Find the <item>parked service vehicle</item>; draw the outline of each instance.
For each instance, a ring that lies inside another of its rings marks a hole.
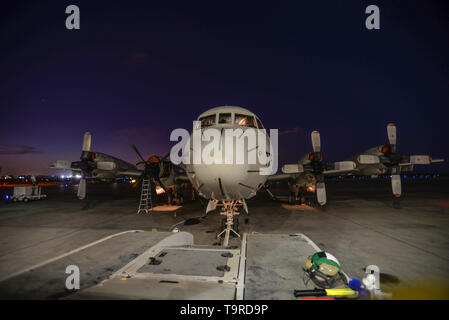
[[[14,202],[20,201],[27,202],[34,200],[39,200],[44,199],[48,196],[44,194],[41,194],[41,187],[39,186],[15,186],[14,189],[14,193],[11,198],[11,201]]]

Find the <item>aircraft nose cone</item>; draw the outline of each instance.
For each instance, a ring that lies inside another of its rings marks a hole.
[[[243,198],[249,198],[255,195],[257,191],[263,184],[266,180],[266,176],[259,174],[260,165],[257,160],[257,152],[258,148],[256,139],[254,146],[249,146],[247,137],[243,148],[237,147],[237,141],[234,137],[232,148],[226,145],[230,141],[223,129],[217,141],[201,141],[201,149],[191,149],[190,160],[196,159],[195,158],[195,152],[201,152],[201,155],[196,154],[201,159],[200,163],[194,163],[190,165],[186,165],[189,178],[194,186],[202,196],[210,199],[223,200],[235,200]],[[255,162],[250,158],[248,150],[254,150]]]

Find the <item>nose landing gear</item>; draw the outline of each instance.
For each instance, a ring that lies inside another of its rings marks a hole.
[[[239,215],[238,205],[242,205],[240,201],[232,201],[221,201],[222,210],[219,214],[226,216],[222,225],[222,227],[226,227],[217,235],[217,238],[224,236],[223,242],[223,246],[229,246],[229,239],[231,235],[237,237],[241,237],[239,233],[238,226],[238,219],[233,217]]]

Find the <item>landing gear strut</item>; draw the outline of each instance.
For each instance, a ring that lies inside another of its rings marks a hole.
[[[241,203],[238,201],[222,201],[222,210],[220,214],[226,216],[225,220],[225,224],[226,228],[219,233],[216,237],[220,237],[224,234],[223,246],[229,246],[229,240],[231,233],[237,237],[240,237],[240,234],[234,229],[238,230],[238,221],[236,224],[235,221],[234,216],[239,215],[239,211],[238,211],[237,207]],[[234,227],[235,224],[235,228]]]

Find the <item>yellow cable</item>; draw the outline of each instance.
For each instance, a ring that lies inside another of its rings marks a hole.
[[[352,289],[348,288],[343,288],[341,289],[325,289],[327,295],[330,296],[351,295],[354,295],[355,293]]]

